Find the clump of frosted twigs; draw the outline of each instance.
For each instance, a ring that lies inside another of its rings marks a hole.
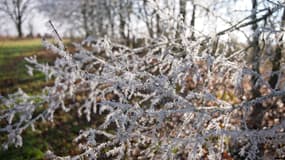
[[[44,46],[59,56],[52,65],[38,63],[36,57],[25,58],[31,64],[28,68],[31,75],[35,70],[44,73],[48,79],[54,79],[54,85],[45,88],[40,95],[30,96],[20,90],[16,93],[0,99],[4,108],[0,112],[1,132],[7,134],[7,140],[2,147],[7,148],[11,145],[18,147],[23,146],[22,133],[29,128],[34,128],[35,122],[48,121],[53,122],[56,111],[63,110],[67,114],[72,110],[76,110],[79,116],[84,116],[88,122],[97,116],[104,116],[104,122],[97,127],[81,131],[74,140],[79,146],[82,152],[78,155],[63,157],[57,156],[50,151],[47,152],[47,157],[53,159],[84,159],[116,158],[121,159],[135,157],[150,159],[200,159],[204,158],[215,159],[221,159],[230,152],[229,148],[237,149],[236,154],[246,159],[256,159],[260,149],[259,145],[263,144],[272,145],[276,149],[275,153],[279,156],[284,155],[284,130],[285,124],[284,120],[274,126],[262,129],[255,129],[247,127],[252,105],[259,103],[267,103],[271,100],[276,100],[285,95],[285,91],[270,87],[267,81],[260,74],[253,71],[243,61],[245,51],[229,56],[224,53],[216,55],[211,53],[212,39],[197,36],[196,41],[191,41],[182,32],[176,40],[162,36],[156,39],[155,43],[139,48],[131,48],[111,42],[108,38],[86,41],[81,44],[75,44],[77,50],[74,54],[69,53],[59,40],[57,46],[44,40]],[[250,99],[244,86],[247,79],[252,76],[256,77],[258,85],[268,87],[261,97]],[[84,94],[84,98],[78,99],[81,94]],[[200,49],[202,42],[204,49]],[[231,94],[231,98],[225,98]]]
[[[31,64],[30,71],[39,70],[46,74],[46,77],[54,79],[54,86],[46,87],[39,96],[29,96],[21,90],[1,100],[6,109],[1,111],[0,120],[6,123],[1,127],[0,131],[7,133],[7,143],[3,144],[6,149],[11,144],[22,146],[22,133],[29,127],[34,127],[34,123],[41,120],[54,121],[54,115],[57,110],[62,110],[68,113],[71,109],[76,109],[79,116],[85,116],[87,120],[91,121],[91,115],[105,115],[105,120],[100,126],[82,131],[74,141],[79,143],[82,153],[73,158],[95,158],[109,157],[121,159],[125,157],[142,157],[154,159],[174,158],[185,157],[189,159],[199,159],[206,156],[212,159],[220,159],[233,142],[240,145],[239,155],[251,159],[256,158],[258,151],[258,145],[265,143],[275,145],[284,141],[284,120],[271,128],[260,130],[249,129],[246,125],[246,121],[251,105],[262,102],[285,95],[285,91],[272,89],[262,97],[250,100],[240,100],[233,102],[219,97],[215,86],[226,82],[228,86],[233,86],[240,93],[244,92],[242,86],[243,77],[253,72],[246,66],[242,66],[237,61],[230,60],[222,54],[218,56],[213,56],[206,51],[198,52],[197,45],[185,39],[179,44],[182,51],[178,52],[171,49],[171,44],[177,44],[176,40],[160,43],[156,46],[132,49],[114,44],[106,38],[95,43],[90,41],[86,50],[83,45],[77,44],[78,51],[72,55],[65,50],[45,41],[44,45],[59,55],[53,66],[38,63],[35,57],[25,59]],[[82,93],[86,94],[85,98],[78,101],[75,97]],[[52,152],[48,152],[49,158],[55,158]],[[243,114],[239,117],[235,116],[238,111]],[[233,118],[241,123],[232,123]],[[260,83],[266,83],[260,76]],[[146,52],[142,57],[139,51]],[[98,140],[103,137],[104,142]],[[110,133],[110,127],[114,131]],[[279,154],[283,154],[282,148]]]

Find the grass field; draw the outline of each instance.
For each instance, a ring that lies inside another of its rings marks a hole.
[[[0,39],[0,95],[4,96],[17,90],[17,88],[21,88],[25,91],[31,94],[34,94],[42,90],[45,85],[52,83],[51,81],[47,82],[45,80],[45,76],[41,73],[35,73],[32,77],[28,75],[27,70],[25,66],[28,64],[24,59],[24,58],[29,56],[36,55],[39,61],[45,63],[51,63],[55,59],[55,55],[45,50],[41,43],[41,39],[30,39],[14,40]],[[69,148],[69,147],[59,140],[59,136],[65,136],[65,130],[56,129],[54,128],[52,133],[51,131],[41,132],[33,132],[29,131],[24,133],[24,144],[22,148],[15,148],[11,146],[10,150],[5,151],[0,148],[0,159],[10,160],[22,160],[39,159],[43,159],[44,153],[47,149],[52,149],[47,142],[54,143],[56,147]],[[4,138],[0,133],[0,145]],[[73,128],[77,135],[78,130]],[[44,124],[39,128],[45,128]],[[67,119],[71,117],[61,117]],[[58,145],[60,144],[64,144],[66,146]],[[66,123],[67,127],[70,123]],[[65,153],[68,151],[64,150],[63,152]]]
[[[44,81],[44,75],[41,73],[37,73],[32,77],[28,75],[26,67],[27,63],[24,58],[29,56],[36,55],[39,57],[39,61],[44,62],[52,62],[55,56],[51,54],[44,50],[43,45],[42,47],[41,39],[34,39],[12,40],[5,40],[1,39],[0,42],[0,94],[5,95],[14,91],[18,88],[22,88],[24,90],[28,92],[34,92],[38,90],[36,89],[41,89],[47,82]]]
[[[17,148],[10,146],[8,151],[1,148],[6,136],[5,136],[0,133],[0,160],[4,159],[7,160],[31,160],[44,159],[44,155],[45,151],[50,150],[54,151],[56,154],[61,155],[75,154],[79,152],[75,144],[72,143],[72,139],[78,134],[80,130],[97,124],[99,120],[87,122],[85,118],[78,118],[75,111],[68,114],[61,112],[57,113],[55,117],[55,124],[51,124],[50,122],[44,123],[37,123],[35,133],[30,129],[24,132],[23,137],[23,147]],[[28,75],[27,70],[25,66],[28,64],[24,59],[26,57],[35,55],[38,57],[38,61],[42,63],[53,63],[56,57],[56,54],[51,53],[42,46],[41,39],[30,39],[14,40],[0,39],[0,95],[5,96],[17,90],[18,87],[31,94],[36,94],[41,91],[44,86],[54,83],[51,81],[46,82],[44,74],[37,72],[32,76]],[[69,40],[64,40],[64,41],[69,49]]]

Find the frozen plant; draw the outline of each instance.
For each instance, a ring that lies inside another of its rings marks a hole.
[[[124,159],[128,158],[155,159],[222,159],[230,155],[231,150],[238,150],[233,153],[245,159],[259,159],[261,150],[263,144],[270,145],[276,149],[275,156],[284,156],[284,133],[285,121],[281,119],[280,123],[268,128],[254,128],[248,127],[251,108],[256,104],[276,100],[281,103],[279,98],[285,95],[285,90],[270,87],[265,77],[250,68],[243,60],[246,51],[242,49],[233,53],[229,56],[225,53],[216,55],[211,52],[215,38],[197,36],[195,41],[190,40],[183,30],[183,22],[179,22],[182,28],[178,35],[169,37],[162,35],[151,44],[138,48],[132,48],[114,43],[108,38],[94,40],[90,39],[75,45],[76,53],[69,53],[59,39],[56,45],[43,40],[44,46],[59,56],[52,65],[38,63],[36,57],[25,58],[31,64],[28,68],[31,75],[35,70],[44,73],[48,79],[54,79],[54,85],[45,88],[39,96],[29,96],[21,90],[6,97],[0,97],[4,109],[0,111],[1,132],[6,134],[7,140],[3,145],[6,149],[12,144],[16,146],[22,146],[22,133],[29,128],[34,128],[35,122],[48,121],[53,122],[56,111],[62,110],[69,114],[72,110],[76,110],[79,116],[84,116],[88,122],[93,118],[104,117],[104,121],[97,127],[82,130],[74,140],[80,146],[81,154],[63,157],[57,156],[51,151],[47,151],[47,159]],[[267,89],[260,97],[248,98],[248,92],[244,86],[249,77],[255,77],[259,87],[263,86]],[[231,99],[226,97],[232,94]],[[176,30],[170,33],[177,33]]]

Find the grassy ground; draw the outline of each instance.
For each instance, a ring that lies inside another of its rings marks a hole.
[[[43,63],[52,63],[55,58],[54,54],[49,52],[44,49],[41,43],[41,39],[6,40],[4,39],[0,39],[0,94],[5,96],[10,93],[14,92],[17,88],[21,88],[25,91],[31,94],[35,94],[40,91],[41,91],[44,86],[53,82],[45,82],[45,76],[41,73],[35,73],[33,77],[29,76],[25,67],[28,63],[24,60],[25,57],[35,55],[37,56],[39,61]],[[57,152],[58,154],[62,155],[73,154],[69,152],[76,152],[76,149],[70,149],[75,147],[70,144],[81,128],[72,123],[83,123],[79,126],[90,125],[84,119],[78,120],[75,115],[71,115],[60,113],[58,113],[56,118],[58,118],[58,124],[37,124],[40,131],[33,132],[30,130],[24,133],[24,142],[22,148],[15,148],[11,146],[7,151],[0,149],[0,159],[10,160],[19,160],[42,159],[45,151],[49,149]],[[3,142],[4,136],[0,134],[0,145]],[[65,142],[66,139],[70,140],[70,143]],[[47,128],[52,128],[48,130]]]
[[[13,40],[5,40],[1,39],[0,42],[0,94],[5,95],[14,91],[19,87],[29,92],[31,92],[37,89],[42,87],[46,82],[43,81],[44,75],[40,73],[36,73],[34,77],[28,76],[26,66],[27,62],[24,59],[24,57],[43,54],[43,47],[40,39],[35,39]],[[45,56],[42,56],[41,60],[43,61]],[[52,59],[46,59],[46,61],[52,61]]]

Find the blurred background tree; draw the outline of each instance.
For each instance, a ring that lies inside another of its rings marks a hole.
[[[18,36],[18,37],[22,38],[23,36],[23,23],[30,17],[35,6],[33,0],[1,0],[0,3],[0,12],[4,13],[5,17],[6,17],[13,22],[17,30]],[[4,18],[3,16],[2,18]]]

